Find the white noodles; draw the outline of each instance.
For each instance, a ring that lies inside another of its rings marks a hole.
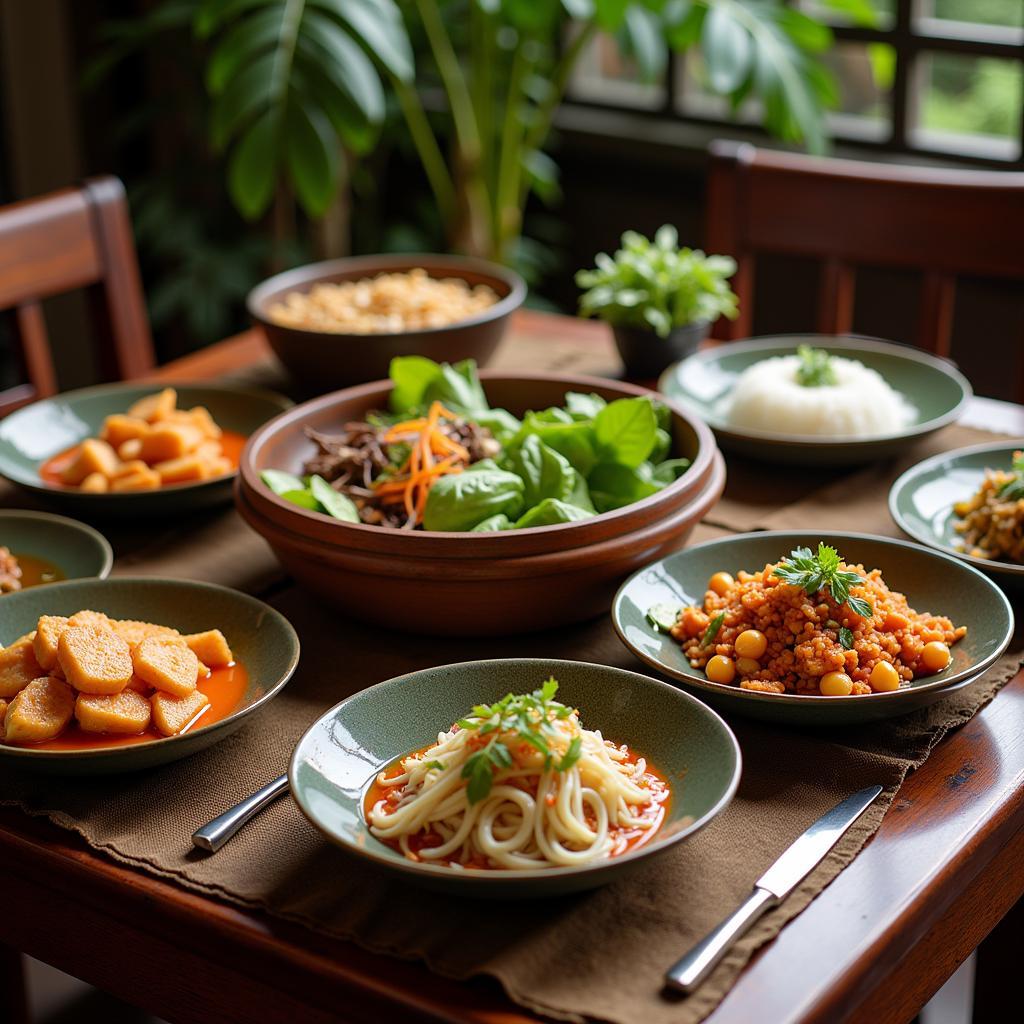
[[[581,865],[623,852],[625,839],[655,830],[662,820],[668,787],[648,770],[642,759],[630,763],[627,750],[605,741],[599,732],[582,729],[575,712],[556,722],[552,750],[563,754],[574,737],[581,738],[580,756],[568,770],[559,771],[555,759],[546,767],[543,755],[514,736],[500,735],[512,753],[512,765],[495,771],[489,793],[475,804],[469,801],[463,767],[483,741],[478,730],[455,727],[424,752],[404,758],[397,773],[381,773],[376,781],[391,792],[367,811],[371,834],[398,847],[410,859],[464,866],[519,870]],[[428,835],[429,845],[409,844],[413,836]]]

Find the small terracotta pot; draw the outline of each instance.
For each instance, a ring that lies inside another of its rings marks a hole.
[[[504,267],[478,259],[427,254],[400,254],[346,258],[315,263],[277,274],[250,291],[246,304],[253,321],[262,326],[276,355],[307,393],[316,394],[386,377],[392,357],[419,354],[438,361],[455,362],[472,357],[481,367],[487,363],[501,339],[511,313],[523,303],[527,288],[519,275]],[[444,327],[391,334],[357,334],[314,331],[280,325],[267,317],[267,309],[293,291],[308,292],[314,284],[357,280],[388,272],[401,272],[423,267],[431,277],[463,279],[472,286],[484,283],[495,291],[500,301],[479,315]]]
[[[701,321],[675,328],[664,339],[651,329],[627,326],[612,326],[616,346],[625,366],[627,376],[642,379],[656,378],[670,365],[691,355],[708,335],[711,323]]]

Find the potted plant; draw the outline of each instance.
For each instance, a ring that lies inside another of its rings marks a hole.
[[[635,231],[624,232],[620,248],[612,257],[599,252],[594,270],[579,270],[574,280],[584,290],[579,303],[581,316],[595,315],[611,325],[616,345],[629,377],[654,378],[670,364],[690,354],[707,335],[712,324],[723,315],[733,320],[738,314],[738,299],[726,283],[736,270],[735,260],[727,256],[707,255],[701,251],[679,246],[677,228],[667,224],[658,229],[653,242]]]

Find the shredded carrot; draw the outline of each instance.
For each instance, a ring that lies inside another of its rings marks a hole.
[[[461,472],[470,461],[470,453],[465,447],[446,435],[441,427],[441,419],[456,420],[460,418],[435,400],[430,407],[427,416],[395,424],[384,433],[382,439],[385,444],[402,442],[410,444],[409,455],[394,475],[387,476],[373,483],[374,490],[381,503],[387,505],[403,505],[407,518],[406,526],[411,527],[421,522],[430,490],[435,482],[444,475]]]

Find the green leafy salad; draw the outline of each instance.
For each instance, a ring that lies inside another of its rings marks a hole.
[[[691,465],[688,459],[672,457],[668,407],[646,396],[608,401],[595,394],[567,392],[563,405],[527,412],[521,419],[489,404],[472,359],[449,366],[418,356],[394,358],[389,369],[393,386],[389,409],[370,413],[363,422],[345,424],[337,435],[306,430],[319,451],[304,464],[302,477],[274,469],[263,472],[263,481],[271,490],[297,505],[343,520],[395,528],[466,532],[499,531],[573,522],[636,502],[672,483]]]

